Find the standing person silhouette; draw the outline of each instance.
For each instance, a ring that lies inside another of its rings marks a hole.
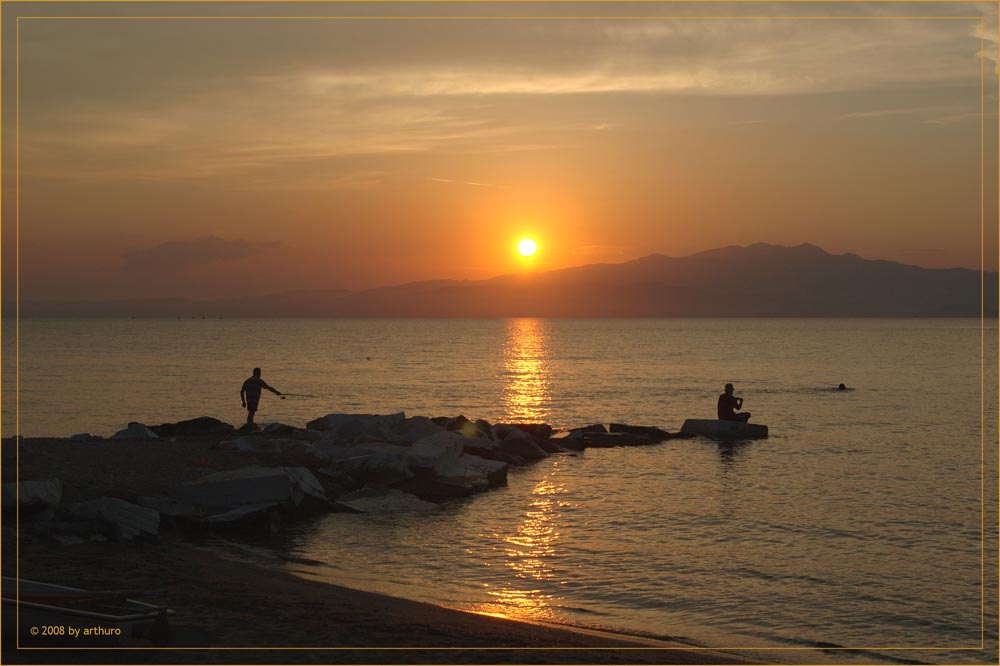
[[[719,396],[717,408],[718,420],[747,422],[751,418],[751,413],[747,412],[741,412],[737,413],[736,410],[742,408],[743,398],[738,398],[733,396],[734,385],[728,382],[725,386],[725,392]]]
[[[247,421],[247,425],[254,425],[253,419],[258,407],[262,389],[266,389],[284,398],[283,394],[270,386],[260,377],[261,373],[261,368],[254,368],[251,377],[244,381],[240,393],[242,406],[248,410]]]

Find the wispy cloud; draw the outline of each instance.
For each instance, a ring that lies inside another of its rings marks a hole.
[[[502,186],[494,184],[460,180],[432,177],[427,179],[436,182],[465,185],[471,186],[493,188],[501,188]]]
[[[946,107],[936,106],[931,107],[910,107],[872,110],[848,113],[841,116],[842,119],[855,119],[878,118],[907,115],[935,113],[939,113]]]
[[[170,22],[104,34],[96,24],[80,28],[46,24],[46,39],[24,44],[25,83],[22,135],[24,173],[75,179],[113,178],[157,180],[236,177],[245,186],[279,182],[274,170],[313,168],[316,178],[287,180],[299,189],[308,181],[320,188],[347,189],[375,186],[375,178],[353,180],[336,161],[351,156],[392,156],[474,145],[481,152],[533,151],[571,145],[582,135],[616,128],[618,118],[606,108],[585,121],[559,124],[558,115],[547,117],[536,109],[622,95],[698,97],[795,95],[978,82],[979,32],[958,20],[823,21],[755,19],[725,21],[610,19],[593,21],[430,23],[417,31],[409,23],[373,22],[360,26],[339,23],[242,24],[239,29],[198,25],[211,39],[197,53],[198,62],[174,62],[167,47],[139,67],[128,67],[127,55],[139,47],[144,30],[151,31],[155,43],[172,44],[193,26]],[[898,111],[876,109],[846,116],[859,119]],[[92,50],[94,38],[108,38],[108,52]],[[225,74],[205,66],[224,54]],[[987,58],[997,59],[990,32]],[[114,75],[77,82],[104,70]],[[945,108],[942,118],[962,112]]]

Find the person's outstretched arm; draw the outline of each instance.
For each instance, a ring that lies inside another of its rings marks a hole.
[[[281,392],[268,385],[266,382],[262,382],[264,388],[265,388],[275,394],[281,396],[282,394]]]

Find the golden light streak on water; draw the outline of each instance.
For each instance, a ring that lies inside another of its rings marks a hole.
[[[514,319],[509,322],[506,341],[503,349],[505,376],[503,395],[505,419],[511,422],[543,422],[548,415],[548,402],[550,398],[548,349],[549,337],[544,320],[535,319]]]
[[[557,495],[567,492],[563,485],[552,480],[550,474],[536,484],[531,493],[530,505],[516,531],[506,535],[500,535],[504,545],[505,565],[513,571],[518,582],[523,581],[523,585],[511,584],[494,589],[487,589],[487,593],[495,602],[481,606],[476,612],[490,615],[537,620],[554,620],[558,615],[552,610],[554,595],[545,593],[531,582],[536,581],[547,581],[557,577],[551,563],[558,558],[557,548],[560,537],[557,523],[559,506]],[[555,466],[552,473],[559,469]]]

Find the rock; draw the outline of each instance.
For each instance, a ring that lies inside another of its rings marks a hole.
[[[297,430],[292,426],[279,423],[269,423],[264,425],[261,430],[262,434],[270,436],[278,436],[285,437],[290,436]]]
[[[296,505],[302,504],[304,500],[308,499],[326,504],[328,503],[324,488],[317,478],[314,476],[310,470],[304,467],[280,467],[288,476],[292,483],[292,502]]]
[[[467,454],[462,454],[458,459],[457,463],[464,466],[467,470],[467,474],[472,473],[480,476],[485,479],[490,487],[495,487],[507,484],[507,476],[509,465],[505,462],[485,459],[480,457]]]
[[[503,450],[501,443],[479,438],[466,438],[463,442],[463,451],[468,454],[490,460],[500,461],[515,466],[524,466],[526,462],[524,458],[509,453]]]
[[[548,439],[553,433],[553,428],[547,424],[497,424],[493,429],[502,440],[507,432],[513,428],[526,433],[536,439]]]
[[[196,519],[201,518],[204,512],[197,506],[187,503],[179,502],[166,498],[150,496],[141,496],[137,498],[137,504],[155,510],[160,514],[161,518],[166,517],[178,519]]]
[[[494,456],[500,449],[500,445],[498,442],[481,438],[465,438],[463,441],[463,451],[468,454],[490,459],[495,459]]]
[[[295,429],[291,434],[291,437],[298,440],[310,442],[314,442],[318,441],[323,437],[323,433],[318,431],[310,430]]]
[[[457,432],[442,431],[434,435],[420,439],[412,444],[409,451],[409,466],[414,469],[421,469],[438,471],[448,465],[457,461],[462,454],[464,438]]]
[[[43,509],[58,505],[62,498],[63,487],[60,479],[54,479],[33,480],[5,483],[2,487],[2,506],[5,510],[14,508],[18,506],[31,510]]]
[[[80,434],[75,434],[69,437],[70,441],[85,442],[89,441],[94,437],[89,433],[78,433]]]
[[[391,430],[391,441],[414,442],[421,439],[444,431],[445,428],[426,417],[418,416],[408,418],[394,425]]]
[[[258,433],[260,432],[260,428],[257,424],[253,423],[245,423],[238,428],[234,431],[241,434],[247,434]]]
[[[417,495],[438,496],[462,496],[485,490],[491,486],[490,479],[491,473],[500,473],[502,468],[503,479],[505,483],[507,464],[496,461],[490,461],[465,454],[463,454],[456,460],[440,465],[429,480],[433,485],[427,486],[418,485]],[[460,492],[443,493],[433,487],[435,485],[445,485],[455,487]]]
[[[366,437],[382,441],[388,441],[395,426],[405,420],[406,415],[402,412],[389,415],[357,414],[330,414],[310,422],[306,425],[309,430],[318,430],[330,432],[338,439],[345,440],[355,440],[362,437]]]
[[[87,540],[79,536],[72,535],[52,534],[51,533],[50,538],[63,546],[75,545],[85,543]]]
[[[460,415],[453,418],[448,419],[444,424],[445,429],[452,431],[460,431],[473,424],[463,415]]]
[[[595,448],[609,448],[623,446],[643,446],[657,443],[662,440],[658,438],[651,438],[646,435],[637,435],[623,432],[611,433],[598,433],[587,433],[582,440],[585,446]]]
[[[571,429],[569,432],[568,438],[581,438],[588,433],[607,433],[608,431],[606,427],[602,424],[595,424],[587,426]]]
[[[243,468],[213,473],[195,481],[182,484],[174,488],[170,494],[175,498],[181,501],[209,507],[228,507],[240,505],[290,502],[293,495],[293,481],[285,471],[281,469],[250,466]]]
[[[487,438],[492,440],[497,439],[493,426],[488,422],[482,419],[475,420],[475,425],[477,432],[477,437]]]
[[[500,450],[505,454],[522,458],[528,460],[534,460],[547,457],[548,455],[534,440],[531,436],[520,430],[520,435],[514,434],[510,435],[505,439],[500,442]]]
[[[324,419],[324,417],[321,417],[308,422],[307,422],[306,426],[307,430],[312,431],[328,432],[331,429]]]
[[[56,535],[64,537],[74,536],[86,540],[96,535],[106,535],[115,536],[116,530],[113,525],[98,518],[88,518],[80,516],[73,516],[67,508],[63,506],[59,518],[33,524],[30,529],[35,534],[54,539]]]
[[[150,430],[160,437],[185,436],[195,436],[231,433],[235,430],[234,426],[212,417],[203,416],[198,418],[172,423],[163,424],[156,426],[150,426]]]
[[[212,449],[237,451],[247,453],[275,453],[280,451],[280,443],[265,438],[259,435],[245,435],[232,440],[225,440],[212,445]]]
[[[69,514],[73,516],[100,520],[113,526],[116,540],[125,541],[144,536],[154,536],[158,534],[160,519],[159,513],[150,508],[130,503],[120,499],[108,497],[104,497],[97,499],[73,504],[66,507]]]
[[[761,424],[753,424],[744,422],[704,419],[686,419],[681,429],[681,434],[699,435],[726,440],[751,439],[768,437],[768,426]]]
[[[445,428],[450,431],[459,432],[463,437],[472,438],[480,437],[483,438],[488,438],[493,431],[492,427],[481,430],[476,424],[472,422],[463,415],[460,415],[445,422]],[[489,425],[487,422],[483,421],[484,424]]]
[[[542,439],[537,439],[536,437],[535,442],[544,452],[551,454],[564,452],[565,450],[558,442],[558,440]]]
[[[319,464],[327,464],[333,459],[329,455],[320,450],[316,445],[311,442],[295,439],[285,439],[278,442],[281,454],[283,458],[293,458],[297,461],[305,461],[311,466],[316,466]]]
[[[669,438],[671,434],[657,427],[645,426],[634,426],[623,424],[611,423],[609,429],[611,433],[623,433],[638,436],[645,437],[652,443],[657,443]]]
[[[117,432],[111,437],[114,439],[157,439],[158,435],[141,423],[135,422],[130,422],[127,428]]]
[[[205,524],[212,525],[232,524],[250,519],[255,521],[270,514],[275,509],[280,506],[280,503],[274,502],[264,502],[266,503],[247,504],[238,506],[224,512],[207,516],[201,521]]]
[[[370,453],[368,454],[339,459],[334,462],[333,467],[339,472],[347,475],[363,483],[386,485],[405,480],[413,476],[404,458],[400,455],[388,453]]]
[[[315,471],[322,476],[324,480],[346,490],[344,494],[361,488],[364,484],[356,479],[345,471],[334,467],[324,467]],[[327,483],[324,483],[324,488],[327,488]]]
[[[390,513],[431,511],[437,508],[435,504],[422,500],[414,495],[390,488],[364,488],[337,499],[337,504],[349,510],[364,513]]]

